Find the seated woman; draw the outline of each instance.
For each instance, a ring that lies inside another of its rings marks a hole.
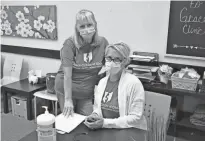
[[[112,45],[108,45],[105,51],[105,67],[107,71],[107,76],[101,79],[95,92],[94,110],[91,115],[86,118],[84,123],[88,127],[92,129],[103,128],[133,128],[131,127],[147,130],[147,125],[146,120],[143,114],[144,108],[145,96],[144,89],[139,79],[135,76],[125,71],[125,67],[129,64],[129,58],[130,50],[129,46],[124,43],[117,43]]]

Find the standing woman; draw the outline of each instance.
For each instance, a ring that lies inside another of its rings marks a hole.
[[[105,49],[109,42],[103,37],[98,36],[97,23],[95,19],[94,15],[91,11],[87,10],[82,10],[77,13],[76,18],[75,31],[74,35],[65,40],[64,44],[60,51],[61,63],[58,73],[55,80],[55,89],[58,99],[60,106],[61,112],[66,116],[72,115],[74,111],[77,113],[84,115],[88,115],[92,113],[93,109],[93,104],[94,88],[100,79],[98,73],[102,67],[104,58]]]

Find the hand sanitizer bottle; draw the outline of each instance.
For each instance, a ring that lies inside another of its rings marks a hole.
[[[56,131],[54,127],[55,117],[54,115],[49,113],[46,106],[42,106],[44,109],[45,107],[45,113],[38,116],[37,119],[37,129],[38,141],[56,141]]]

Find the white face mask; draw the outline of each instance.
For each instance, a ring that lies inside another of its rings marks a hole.
[[[95,32],[95,28],[93,27],[88,27],[90,28],[80,29],[79,31],[81,36],[86,36],[87,35]]]
[[[114,74],[118,73],[121,69],[121,64],[117,64],[111,61],[112,62],[105,62],[106,71],[110,71],[109,72]]]

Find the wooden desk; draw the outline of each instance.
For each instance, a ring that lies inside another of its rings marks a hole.
[[[5,85],[1,87],[1,91],[3,95],[4,101],[4,113],[8,113],[8,93],[15,94],[20,95],[18,96],[22,96],[26,98],[27,98],[27,118],[28,120],[32,120],[32,102],[33,94],[37,91],[42,90],[46,88],[46,84],[36,84],[34,85],[29,83],[27,78],[10,84]]]
[[[75,139],[79,141],[145,141],[145,131],[138,129],[130,128],[132,129],[102,129],[96,130],[94,131],[89,129],[82,123],[75,129],[70,133],[68,135],[67,133],[62,135],[57,133],[57,141],[74,141],[74,137],[75,135]],[[38,140],[37,133],[38,132],[34,131],[33,132],[26,136],[20,140],[18,141],[36,141]],[[168,136],[166,141],[174,141],[174,137]],[[182,139],[181,139],[177,137],[175,141],[187,141]],[[88,133],[87,135],[83,135],[80,133]]]

